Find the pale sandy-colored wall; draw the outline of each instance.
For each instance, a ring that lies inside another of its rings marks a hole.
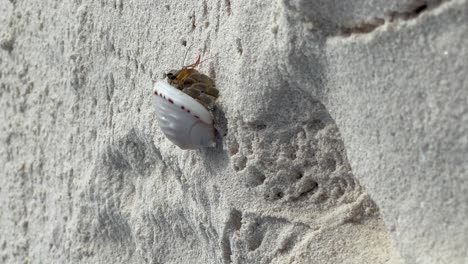
[[[252,1],[154,1],[124,0],[105,1],[0,0],[0,263],[414,263],[468,263],[468,237],[468,5],[467,1],[365,0],[344,1],[306,0]],[[227,132],[217,149],[182,151],[170,143],[161,132],[155,119],[151,88],[167,69],[180,68],[185,50],[189,49],[187,63],[193,62],[199,54],[208,59],[199,69],[214,78],[221,94],[216,114],[218,126]]]

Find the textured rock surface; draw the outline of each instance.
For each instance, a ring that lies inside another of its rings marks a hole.
[[[104,1],[0,0],[0,167],[0,263],[384,263],[468,263],[468,161],[468,5],[466,0],[436,1],[362,1],[288,0],[270,1]],[[218,148],[183,152],[164,138],[155,121],[151,92],[152,85],[166,70],[180,67],[186,49],[192,62],[200,53],[206,58],[215,56],[201,65],[200,70],[214,77],[220,91],[218,123],[225,124],[227,132]]]

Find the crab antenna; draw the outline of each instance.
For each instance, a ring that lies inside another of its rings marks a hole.
[[[185,53],[183,59],[182,65],[181,66],[183,67],[185,63],[186,58],[188,54],[188,52],[190,49],[194,44],[193,42],[192,44],[190,44]]]
[[[197,65],[198,65],[208,60],[212,59],[219,56],[218,55],[217,53],[216,55],[209,57],[203,60],[198,62]]]
[[[196,62],[192,64],[182,67],[186,69],[189,68],[194,68],[201,64],[202,63],[213,58],[217,57],[218,55],[218,54],[211,57],[207,58],[203,60],[201,60],[201,56],[200,54]]]
[[[200,63],[201,58],[201,55],[199,55],[197,61],[194,63],[183,67],[186,68],[194,68],[200,64],[201,62]]]

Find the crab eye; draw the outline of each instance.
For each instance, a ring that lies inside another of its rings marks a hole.
[[[177,77],[172,73],[170,72],[166,74],[166,76],[169,80],[173,80]]]

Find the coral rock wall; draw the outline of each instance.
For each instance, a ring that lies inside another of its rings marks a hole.
[[[0,0],[0,263],[396,263],[468,263],[468,48],[468,1],[370,0],[336,1],[312,0],[242,1],[218,0],[189,1],[89,0],[59,1],[49,0]],[[185,64],[194,62],[200,54],[207,59],[199,69],[215,79],[220,94],[215,115],[221,134],[217,148],[184,151],[169,143],[157,125],[152,98],[152,86],[168,70],[181,67],[186,50]]]

